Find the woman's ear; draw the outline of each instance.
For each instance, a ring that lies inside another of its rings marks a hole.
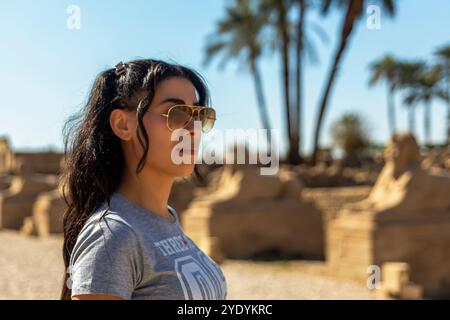
[[[125,141],[128,141],[132,139],[132,135],[134,131],[132,119],[126,110],[116,109],[111,112],[109,120],[112,131],[121,139]]]

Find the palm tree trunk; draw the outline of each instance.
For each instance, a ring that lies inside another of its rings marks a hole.
[[[363,5],[361,0],[349,0],[347,9],[343,25],[338,49],[337,49],[332,67],[329,73],[325,88],[324,94],[323,94],[319,109],[319,115],[316,124],[314,135],[312,163],[314,165],[316,164],[319,145],[319,140],[323,119],[328,103],[329,96],[333,87],[339,66],[344,52],[347,47],[347,42],[355,24],[362,11]]]
[[[450,145],[450,98],[449,98],[447,114],[447,144]],[[449,94],[450,96],[450,91]]]
[[[415,107],[414,105],[410,105],[408,111],[408,127],[410,133],[415,136]]]
[[[270,148],[272,141],[271,130],[271,126],[267,110],[266,100],[265,99],[261,75],[259,70],[256,64],[256,62],[252,62],[251,67],[251,72],[253,77],[255,88],[257,103],[259,109],[259,113],[261,118],[261,121],[263,128],[268,130],[267,141],[267,146],[269,151],[272,149]]]
[[[447,144],[449,144],[450,146],[450,65],[447,65],[446,71],[447,70],[446,74],[447,92],[447,104],[448,102],[447,109]]]
[[[448,94],[449,95],[448,99],[447,118],[447,144],[449,144],[450,146],[450,90]]]
[[[388,119],[389,125],[389,129],[392,136],[396,131],[396,114],[394,96],[394,89],[389,84],[388,93],[388,115],[389,121]]]
[[[303,92],[302,79],[303,69],[302,58],[304,47],[304,37],[305,19],[307,6],[305,0],[299,0],[299,16],[297,28],[296,58],[296,109],[297,135],[297,143],[299,147],[299,154],[302,152],[300,152],[302,141],[302,110],[302,100]]]
[[[430,147],[431,145],[431,102],[429,101],[427,101],[424,106],[425,107],[424,112],[424,130],[425,140],[426,146]]]
[[[278,30],[280,34],[281,38],[281,51],[283,79],[284,93],[284,98],[286,113],[286,117],[288,136],[289,145],[288,156],[288,162],[291,164],[297,164],[299,161],[299,156],[297,139],[294,137],[292,129],[291,101],[290,96],[290,86],[289,59],[289,55],[290,39],[288,31],[287,17],[287,13],[285,5],[282,1],[278,2]]]

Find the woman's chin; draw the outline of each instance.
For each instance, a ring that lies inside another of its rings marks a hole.
[[[192,174],[194,170],[195,165],[194,163],[192,164],[184,164],[178,165],[176,169],[177,173],[176,176],[183,177],[184,177],[188,176]]]

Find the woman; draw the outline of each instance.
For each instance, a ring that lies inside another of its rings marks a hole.
[[[174,178],[191,174],[195,170],[196,147],[201,131],[206,132],[214,125],[215,110],[207,106],[209,100],[208,91],[201,77],[196,72],[185,67],[156,60],[136,60],[120,64],[99,74],[94,84],[86,105],[79,115],[69,120],[66,126],[76,120],[76,125],[65,129],[66,165],[62,177],[63,189],[68,208],[64,216],[64,239],[63,258],[67,270],[60,299],[225,299],[227,292],[226,280],[219,266],[199,249],[184,233],[180,227],[177,212],[167,204]],[[173,141],[172,134],[183,129],[193,141],[179,149],[179,141]],[[192,161],[174,162],[176,156],[188,157]],[[202,130],[194,130],[194,124],[200,123]]]

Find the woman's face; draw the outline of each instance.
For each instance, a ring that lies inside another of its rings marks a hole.
[[[172,142],[172,135],[177,138],[176,132],[170,130],[167,125],[167,117],[160,114],[166,114],[170,107],[177,104],[184,104],[193,105],[197,104],[196,90],[190,81],[184,78],[178,77],[171,77],[162,81],[157,85],[153,100],[147,111],[143,116],[143,124],[147,133],[149,140],[148,152],[145,165],[142,172],[149,170],[175,177],[186,176],[192,173],[195,163],[197,157],[198,147],[201,137],[201,130],[196,130],[194,135],[194,121],[191,121],[188,125],[181,133],[183,133],[182,137]],[[126,161],[135,168],[144,153],[139,141],[137,134],[138,123],[135,111],[119,110],[114,110],[111,115],[110,122],[114,132],[121,138]],[[183,158],[185,161],[180,163]],[[183,140],[183,144],[179,143]]]

